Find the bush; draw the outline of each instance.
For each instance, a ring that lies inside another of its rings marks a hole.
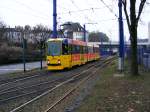
[[[21,47],[11,46],[10,46],[6,43],[1,43],[0,46],[0,64],[4,64],[13,63],[22,62],[23,52],[22,54],[23,50],[22,52],[23,49]],[[37,61],[41,59],[40,52],[40,50],[36,50],[30,49],[29,48],[24,51],[26,52],[25,57],[26,61]],[[45,58],[44,54],[42,55],[43,59]]]

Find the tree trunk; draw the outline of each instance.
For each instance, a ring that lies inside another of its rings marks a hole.
[[[139,75],[138,71],[138,67],[137,54],[137,27],[135,27],[132,32],[131,35],[131,75],[137,76],[138,75]],[[132,28],[131,29],[132,31]]]
[[[136,7],[135,6],[136,0],[130,0],[130,13],[131,11],[130,18],[131,22],[130,31],[131,45],[131,74],[135,76],[140,75],[138,73],[138,69],[137,54],[137,26],[136,11]]]

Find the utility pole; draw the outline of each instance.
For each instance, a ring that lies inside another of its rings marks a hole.
[[[122,13],[122,0],[120,0],[118,1],[119,13],[119,58],[118,67],[119,71],[121,71],[122,72],[124,68],[124,31],[123,26]]]
[[[57,1],[55,0],[53,0],[53,34],[52,38],[57,38]]]
[[[26,53],[25,50],[27,46],[26,44],[27,44],[25,39],[25,35],[23,30],[22,33],[22,43],[23,51],[23,55],[22,60],[23,58],[23,64],[24,72],[26,72],[26,62],[25,57]]]
[[[43,45],[43,42],[41,38],[40,41],[40,51],[41,61],[40,59],[41,70],[43,67],[42,63],[43,55],[43,47],[42,49]]]

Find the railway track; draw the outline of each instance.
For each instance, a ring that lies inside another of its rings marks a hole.
[[[57,74],[55,73],[59,73],[59,72],[53,73],[55,72],[51,72],[49,73],[47,72],[43,74],[34,75],[21,78],[17,79],[19,78],[9,81],[11,82],[7,82],[0,85],[0,93],[4,91],[5,91],[18,87],[17,83],[27,81],[25,80],[30,80],[40,77],[38,78],[45,77],[49,77],[50,74],[51,76]],[[80,71],[80,68],[76,68],[78,69],[75,69],[75,72]],[[87,66],[92,66],[90,64]],[[70,74],[69,71],[68,74]],[[62,73],[61,71],[60,74],[61,73]],[[65,73],[66,75],[66,72]]]
[[[71,75],[71,72],[68,72],[68,74],[60,78],[45,81],[45,80],[39,83],[28,85],[30,86],[23,85],[19,86],[21,85],[10,86],[13,84],[17,84],[16,83],[21,81],[21,82],[26,80],[28,79],[32,79],[37,77],[31,77],[26,79],[22,78],[23,79],[16,80],[10,83],[8,83],[4,85],[2,85],[8,88],[2,89],[1,88],[0,95],[0,105],[2,105],[8,103],[10,101],[16,100],[17,102],[17,99],[20,100],[20,98],[24,98],[29,96],[32,98],[27,98],[28,100],[37,96],[47,91],[48,90],[53,88],[60,84],[60,83],[65,81],[65,80],[69,79],[75,75],[76,72],[76,74],[80,73],[80,72],[84,67],[84,69],[88,69],[93,66],[98,62],[95,62],[93,63],[88,64],[88,66],[83,66],[83,68],[78,70],[75,69],[73,73]],[[31,96],[32,94],[32,97]]]
[[[33,76],[28,76],[21,78],[16,78],[8,80],[1,80],[1,82],[6,82],[1,84],[0,83],[0,87],[14,83],[21,81],[27,80],[33,78],[41,76],[39,75],[35,75]]]
[[[23,108],[31,103],[32,103],[38,100],[44,96],[54,91],[58,88],[73,81],[73,82],[81,80],[82,83],[78,83],[75,87],[71,88],[65,95],[51,105],[50,108],[46,109],[45,112],[47,112],[51,110],[53,108],[60,102],[64,99],[70,94],[79,86],[85,81],[89,79],[97,70],[105,66],[111,62],[111,61],[115,59],[116,58],[109,58],[111,59],[103,60],[99,63],[94,64],[87,67],[87,69],[70,77],[67,78],[67,79],[59,81],[59,79],[57,80],[55,80],[51,82],[45,82],[45,84],[48,83],[52,83],[51,87],[44,89],[43,88],[43,92],[41,89],[38,91],[33,92],[24,94],[24,96],[27,96],[31,94],[35,94],[39,92],[38,96],[27,102],[26,102],[23,104],[12,110],[11,111],[11,112],[15,112]],[[13,91],[18,91],[18,89],[16,90],[6,91],[5,91],[2,93],[0,93],[1,95],[6,94],[9,92],[10,94],[12,91],[15,92]],[[30,87],[26,87],[26,88],[30,88],[42,85],[43,84],[44,86],[44,81],[43,83],[35,85],[31,85]],[[15,96],[14,98],[6,99],[5,100],[15,99]],[[6,102],[1,100],[0,100],[0,102]],[[90,75],[86,75],[89,73],[90,71]],[[58,81],[60,83],[55,83]],[[19,89],[21,90],[24,88]],[[20,97],[22,97],[21,95]]]
[[[19,81],[28,79],[36,77],[41,75],[40,72],[40,70],[38,74],[30,76],[32,75],[29,73],[34,72],[32,74],[36,71],[31,71],[24,74],[25,73],[18,73],[19,75],[20,76],[12,77],[10,79],[9,74],[7,74],[3,75],[8,77],[6,78],[4,77],[0,77],[1,81],[0,79],[0,87],[4,85],[6,85],[10,83]]]
[[[1,79],[0,82],[0,87],[7,85],[12,84],[17,82],[26,80],[38,77],[43,76],[43,74],[39,73],[36,75],[32,75],[31,77],[31,74],[23,76],[19,76],[14,78],[5,79]],[[101,60],[103,60],[102,58]],[[20,75],[22,75],[21,73]],[[52,71],[52,73],[53,73],[53,72]]]
[[[107,60],[102,64],[100,64],[96,65],[94,69],[91,73],[91,74],[88,75],[81,80],[78,84],[71,88],[71,90],[67,91],[63,96],[52,104],[51,105],[49,108],[44,111],[45,112],[49,112],[56,106],[62,102],[64,101],[62,100],[64,100],[70,95],[78,88],[84,83],[88,80],[95,75],[95,74],[99,69],[104,67],[108,65],[115,59],[117,58],[111,58]]]

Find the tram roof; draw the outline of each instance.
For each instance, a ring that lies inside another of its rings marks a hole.
[[[65,42],[66,41],[70,44],[77,45],[81,45],[86,46],[87,44],[87,43],[79,40],[75,40],[66,38],[51,38],[47,40],[47,42],[54,41],[64,41]]]

